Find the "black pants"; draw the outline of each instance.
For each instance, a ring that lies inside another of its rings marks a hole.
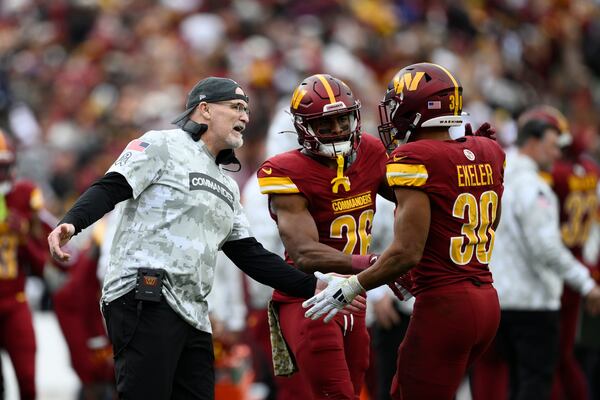
[[[107,304],[102,305],[109,335],[112,342],[115,356],[115,368],[117,391],[121,400],[139,400],[143,399],[164,400],[210,400],[214,399],[214,356],[211,334],[197,330],[177,315],[163,299],[160,303],[142,302],[141,307],[134,297],[134,290]]]
[[[496,338],[499,351],[506,355],[510,369],[510,400],[550,399],[553,380],[559,357],[559,311],[502,311],[500,325]]]
[[[396,307],[401,319],[399,323],[392,326],[389,330],[375,323],[372,329],[372,349],[375,353],[375,358],[377,378],[377,387],[376,400],[391,400],[390,392],[392,381],[396,372],[397,367],[398,349],[407,331],[410,319],[410,315],[401,311]]]

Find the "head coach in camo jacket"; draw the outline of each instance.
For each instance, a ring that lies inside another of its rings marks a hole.
[[[295,296],[310,297],[316,290],[315,278],[290,267],[277,256],[265,250],[252,236],[240,202],[239,189],[233,179],[224,173],[222,165],[239,164],[233,150],[243,145],[242,133],[249,121],[248,98],[238,83],[226,78],[209,77],[198,82],[188,95],[185,112],[173,121],[177,129],[149,131],[129,144],[103,177],[93,184],[67,213],[48,238],[51,253],[57,260],[66,260],[70,255],[61,248],[76,234],[100,218],[118,204],[118,225],[111,250],[108,270],[103,287],[102,308],[115,355],[117,390],[121,399],[212,399],[214,395],[214,376],[212,339],[206,297],[211,290],[217,253],[220,249],[241,269],[254,279]]]

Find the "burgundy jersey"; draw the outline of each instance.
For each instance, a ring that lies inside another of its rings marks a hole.
[[[371,228],[376,206],[376,195],[380,186],[385,184],[385,164],[387,157],[385,150],[380,141],[363,133],[357,152],[356,159],[343,173],[343,177],[335,170],[327,167],[299,150],[295,150],[280,154],[265,161],[257,173],[262,194],[301,194],[308,200],[308,210],[316,223],[320,242],[348,254],[367,254],[371,240]],[[275,291],[273,299],[280,301],[296,299]],[[286,261],[293,266],[292,261],[286,251]],[[271,213],[272,218],[277,221],[276,216]]]
[[[564,159],[558,161],[553,165],[551,184],[559,199],[560,205],[560,215],[561,231],[563,242],[572,252],[575,257],[582,261],[583,246],[587,241],[591,226],[598,213],[598,196],[596,190],[600,173],[597,165],[591,160],[582,157],[576,161]]]
[[[422,258],[416,267],[411,270],[414,283],[411,292],[415,294],[427,289],[470,279],[491,283],[492,277],[488,266],[494,243],[494,223],[497,218],[503,189],[503,180],[505,153],[495,141],[485,138],[469,136],[455,140],[420,140],[402,145],[394,150],[387,163],[386,173],[388,184],[392,187],[400,187],[421,190],[428,195],[431,209],[431,219],[428,236]]]
[[[46,243],[41,232],[34,232],[39,227],[32,223],[36,217],[37,211],[43,207],[43,198],[40,190],[30,181],[17,181],[9,193],[0,200],[0,299],[15,299],[19,301],[25,301],[24,294],[25,278],[30,268],[39,273],[42,268],[48,252]],[[38,237],[34,236],[39,233]]]

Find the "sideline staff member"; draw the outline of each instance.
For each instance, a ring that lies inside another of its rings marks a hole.
[[[48,238],[51,253],[57,260],[67,260],[70,255],[61,250],[71,237],[100,218],[120,201],[118,225],[110,253],[109,265],[103,288],[102,307],[115,354],[115,371],[120,399],[212,399],[214,395],[214,357],[206,297],[211,290],[217,253],[220,248],[241,269],[260,282],[296,296],[310,297],[315,290],[315,279],[289,266],[277,256],[265,250],[252,236],[240,203],[239,189],[232,178],[224,174],[222,164],[238,163],[232,150],[243,145],[242,133],[249,121],[248,99],[240,86],[231,79],[209,77],[199,82],[188,95],[186,111],[172,122],[180,127],[172,130],[150,131],[130,143],[105,175],[85,192]]]

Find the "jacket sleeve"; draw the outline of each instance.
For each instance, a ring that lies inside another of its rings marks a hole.
[[[74,205],[67,213],[59,223],[72,223],[75,227],[75,234],[86,228],[104,216],[105,214],[114,209],[115,205],[122,201],[126,200],[133,197],[132,189],[124,176],[116,172],[109,172],[91,185],[78,199]]]
[[[288,264],[275,254],[268,251],[253,237],[243,239],[228,241],[223,245],[222,250],[233,263],[245,273],[257,281],[296,297],[309,298],[313,296],[316,286],[316,279],[313,275],[308,275],[296,269]]]
[[[521,228],[524,234],[522,239],[529,242],[528,248],[532,250],[531,259],[537,261],[530,263],[532,268],[550,268],[565,281],[568,286],[584,295],[590,292],[595,285],[594,281],[591,277],[588,269],[574,257],[568,248],[563,244],[559,224],[558,201],[555,195],[549,191],[539,190],[534,195],[521,204],[520,215],[518,219],[521,223]]]

